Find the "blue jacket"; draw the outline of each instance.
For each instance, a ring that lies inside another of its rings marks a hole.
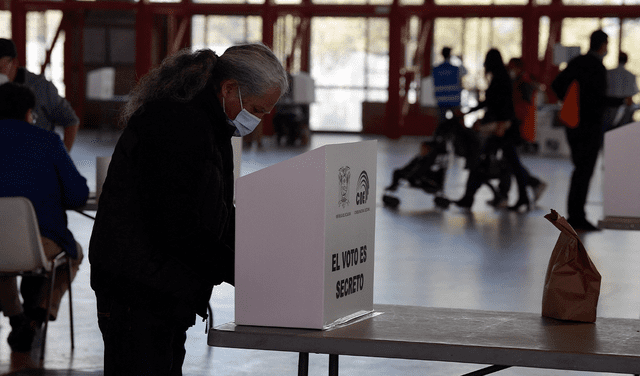
[[[445,62],[433,68],[433,75],[435,91],[435,96],[439,107],[448,108],[461,106],[461,93],[462,89],[460,79],[460,68],[448,62]]]
[[[66,209],[78,208],[85,204],[89,194],[89,189],[85,179],[77,170],[59,137],[52,132],[46,131],[20,120],[6,119],[0,121],[0,197],[24,196],[32,202],[37,216],[41,235],[52,240],[71,256],[77,257],[75,241],[67,226]]]

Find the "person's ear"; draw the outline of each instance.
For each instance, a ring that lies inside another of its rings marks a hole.
[[[221,87],[221,93],[223,97],[228,98],[234,96],[235,91],[237,90],[238,84],[236,80],[231,79],[227,79],[222,82]]]
[[[30,124],[34,124],[33,111],[32,109],[28,109],[26,114],[25,115],[25,121]]]

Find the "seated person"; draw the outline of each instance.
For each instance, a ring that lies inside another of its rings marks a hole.
[[[436,163],[438,154],[440,150],[437,149],[438,145],[433,141],[425,141],[421,143],[419,154],[412,159],[408,164],[401,168],[394,170],[392,178],[392,184],[384,189],[391,191],[396,191],[399,185],[400,180],[403,179],[409,182],[411,186],[421,188],[428,193],[434,193],[440,190],[443,184],[443,172]]]
[[[85,204],[89,193],[85,178],[80,175],[68,154],[60,138],[55,134],[32,125],[35,121],[32,110],[35,106],[35,96],[28,87],[13,83],[4,83],[0,88],[0,197],[24,196],[31,201],[35,209],[45,254],[51,260],[63,251],[73,258],[71,264],[59,268],[56,274],[52,298],[50,319],[55,320],[62,297],[68,288],[68,272],[74,278],[83,257],[82,250],[67,227],[66,209],[79,207]],[[21,282],[22,304],[19,296],[15,277],[0,277],[0,302],[5,316],[9,317],[12,330],[7,339],[12,351],[29,352],[36,331],[45,320],[50,287],[47,280],[37,277],[23,277]]]

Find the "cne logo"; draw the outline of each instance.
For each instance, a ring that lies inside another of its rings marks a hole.
[[[362,205],[366,204],[369,196],[369,192],[370,184],[367,172],[366,171],[362,171],[359,176],[356,188],[356,205]]]
[[[340,189],[340,193],[339,197],[340,197],[338,205],[344,208],[349,204],[350,175],[351,175],[350,171],[350,167],[344,166],[339,169],[338,176]]]

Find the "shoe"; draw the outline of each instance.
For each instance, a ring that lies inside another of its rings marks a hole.
[[[532,186],[533,191],[534,195],[534,203],[538,203],[537,202],[543,194],[547,188],[548,185],[545,182],[538,180],[538,183]]]
[[[465,196],[461,199],[453,202],[455,204],[459,207],[465,209],[470,209],[473,203],[473,198],[470,198]]]
[[[600,229],[589,222],[584,218],[575,219],[571,218],[570,218],[566,220],[572,227],[576,232],[583,232],[600,231]]]
[[[395,192],[397,189],[399,185],[397,182],[396,182],[385,188],[386,191]]]
[[[498,195],[494,197],[494,199],[487,201],[487,204],[496,208],[504,208],[508,206],[508,199],[506,196]]]
[[[12,330],[7,339],[8,344],[13,352],[27,352],[31,351],[32,345],[36,332],[36,322],[29,319],[23,314],[10,316],[10,322]]]
[[[527,212],[531,210],[531,205],[528,199],[526,198],[520,198],[515,205],[509,207],[508,209],[511,211],[519,212],[521,207],[524,206]]]

